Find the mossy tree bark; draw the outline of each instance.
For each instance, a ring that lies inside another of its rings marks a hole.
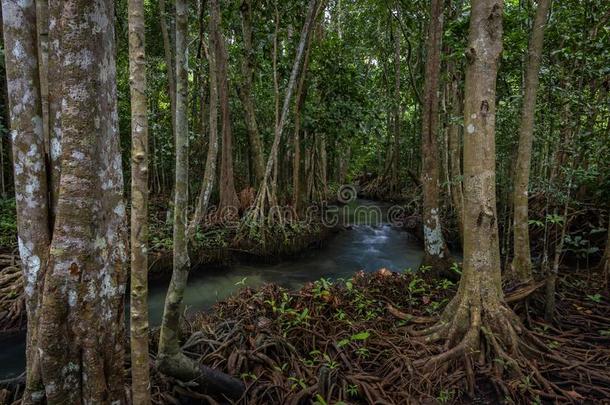
[[[48,119],[49,133],[48,137],[49,147],[49,187],[51,211],[51,224],[53,224],[59,191],[59,181],[61,173],[61,119],[62,109],[61,105],[63,90],[61,80],[48,80],[48,111],[49,115]],[[48,37],[48,63],[47,72],[49,78],[56,78],[61,77],[62,67],[61,62],[62,44],[62,26],[61,13],[62,7],[60,2],[56,1],[50,1],[48,11],[49,20]]]
[[[27,384],[24,403],[95,403],[124,401],[123,374],[124,341],[125,243],[125,206],[122,198],[123,184],[118,136],[113,1],[73,1],[49,2],[50,21],[62,46],[62,53],[49,52],[49,66],[62,66],[62,74],[58,79],[62,102],[56,112],[62,119],[54,124],[61,135],[61,144],[51,150],[61,162],[62,176],[57,186],[55,218],[52,234],[50,230],[51,210],[47,193],[47,180],[55,172],[46,166],[36,42],[35,3],[30,1],[3,1],[4,33],[8,51],[7,67],[13,131],[20,248],[24,270],[28,305]]]
[[[42,105],[40,97],[36,23],[36,5],[32,2],[19,2],[3,0],[2,5],[3,28],[8,99],[9,105],[14,167],[14,179],[17,214],[19,248],[25,285],[27,320],[27,342],[26,349],[27,371],[26,386],[23,399],[25,404],[42,402],[44,395],[38,348],[38,326],[42,296],[42,287],[48,259],[51,234],[49,227],[49,204],[47,198],[47,175],[44,164],[45,142],[42,121]]]
[[[187,60],[188,9],[186,0],[177,0],[176,5],[176,40],[175,44],[176,66],[176,123],[175,150],[176,150],[173,231],[173,269],[171,281],[167,292],[161,328],[157,361],[160,369],[165,372],[173,367],[172,363],[181,362],[184,356],[180,349],[180,321],[183,310],[183,298],[187,282],[189,270],[189,262],[186,232],[186,215],[188,199],[187,194],[188,190],[187,184],[188,149],[187,140],[188,134],[187,101],[188,93]]]
[[[529,176],[530,172],[537,90],[538,88],[540,63],[543,45],[544,29],[548,16],[551,0],[539,0],[533,24],[528,53],[528,60],[525,74],[524,95],[521,113],[521,119],[519,133],[519,143],[517,157],[513,196],[514,214],[514,254],[509,277],[516,281],[527,281],[532,279],[531,259],[529,233],[528,200]]]
[[[145,39],[145,20],[143,0],[129,0],[128,7],[130,79],[131,95],[131,121],[132,143],[131,182],[131,297],[130,321],[132,393],[133,403],[146,405],[150,403],[150,385],[148,331],[148,268],[147,251],[148,229],[147,225],[148,207],[148,122],[147,115]]]
[[[443,9],[441,0],[432,0],[431,4],[427,43],[427,54],[422,117],[422,167],[423,213],[424,239],[425,249],[423,265],[431,266],[437,271],[443,271],[448,268],[449,260],[449,253],[442,232],[439,204],[439,156],[437,142],[437,132],[439,128],[439,90],[441,55],[441,45],[443,30]]]

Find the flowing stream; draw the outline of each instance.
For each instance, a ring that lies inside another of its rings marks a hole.
[[[205,267],[192,268],[185,297],[185,303],[189,311],[205,310],[210,308],[214,303],[227,297],[245,286],[257,287],[267,283],[275,283],[291,289],[300,288],[304,283],[322,278],[337,279],[350,277],[356,272],[361,270],[369,272],[384,268],[394,271],[402,271],[409,268],[414,269],[418,267],[423,255],[423,250],[419,243],[404,230],[391,226],[387,221],[390,205],[366,200],[357,200],[348,206],[338,209],[337,217],[348,227],[326,241],[320,249],[308,250],[294,258],[275,264],[243,264],[237,263],[227,268],[211,270]],[[0,379],[14,377],[23,372],[25,364],[24,353],[24,335],[0,340]],[[149,308],[151,325],[156,326],[161,320],[167,283],[152,283],[149,287]]]

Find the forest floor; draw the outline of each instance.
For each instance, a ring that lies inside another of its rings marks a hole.
[[[474,387],[469,388],[462,361],[425,374],[412,365],[413,361],[442,352],[442,345],[425,343],[410,336],[409,331],[427,318],[437,316],[455,292],[456,286],[447,280],[433,280],[422,272],[400,274],[382,270],[372,274],[358,273],[352,279],[333,282],[322,280],[308,284],[298,291],[288,291],[272,284],[257,290],[247,288],[231,298],[216,305],[211,312],[198,314],[184,324],[184,352],[202,363],[242,379],[248,387],[240,403],[258,404],[345,403],[393,404],[494,403],[561,403],[570,402],[558,398],[545,387],[537,386],[532,376],[498,375],[494,366],[489,364],[475,364]],[[593,271],[577,273],[564,269],[559,281],[555,320],[551,325],[543,320],[543,289],[534,290],[524,298],[523,289],[506,293],[507,299],[531,332],[547,345],[550,353],[570,362],[570,367],[542,359],[530,359],[548,382],[566,392],[573,403],[609,403],[610,393],[610,298],[599,273]],[[213,398],[197,393],[196,389],[153,372],[153,396],[155,403],[225,403],[224,398]],[[157,334],[153,334],[151,352],[155,351]],[[583,371],[578,365],[585,365],[592,374]]]

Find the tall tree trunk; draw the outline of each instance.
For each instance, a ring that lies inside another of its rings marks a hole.
[[[264,163],[263,148],[257,123],[254,105],[252,79],[253,81],[254,59],[255,55],[253,50],[252,35],[252,0],[243,0],[240,8],[242,17],[242,28],[244,47],[244,53],[242,61],[242,71],[243,81],[239,92],[245,112],[245,119],[248,132],[253,172],[257,186],[261,182],[264,176]]]
[[[177,79],[175,75],[175,59],[171,47],[171,41],[169,29],[167,21],[167,16],[165,0],[159,0],[158,4],[160,21],[164,52],[170,99],[170,106],[172,122],[171,121],[173,136],[176,137],[176,130],[175,126],[176,122],[176,81]]]
[[[216,61],[218,77],[218,89],[222,122],[222,141],[221,156],[220,179],[220,192],[219,215],[231,218],[239,214],[237,212],[239,206],[239,202],[235,188],[234,181],[233,154],[233,139],[231,125],[229,98],[228,73],[228,58],[225,41],[224,37],[221,32],[221,18],[218,0],[210,0],[210,27],[216,48]]]
[[[148,229],[147,223],[148,213],[148,123],[147,114],[145,40],[145,20],[143,0],[129,0],[128,7],[129,29],[129,43],[131,106],[132,153],[131,174],[131,281],[130,285],[131,291],[130,321],[132,392],[133,403],[150,404],[150,386],[148,332],[148,268],[147,251]]]
[[[42,299],[42,287],[48,259],[48,250],[51,236],[48,224],[47,177],[45,169],[45,150],[39,81],[36,22],[36,8],[33,2],[17,2],[9,0],[2,0],[2,8],[5,61],[8,95],[8,104],[7,109],[10,113],[10,124],[12,140],[19,248],[25,285],[27,320],[27,336],[26,351],[27,373],[24,404],[42,403],[44,395],[40,365],[38,337],[39,311]]]
[[[183,381],[194,381],[211,393],[223,393],[234,399],[239,398],[245,389],[240,381],[199,364],[182,353],[180,346],[180,321],[184,306],[183,302],[189,271],[188,242],[186,231],[188,192],[187,176],[188,168],[188,59],[187,55],[188,35],[188,0],[176,0],[176,43],[175,47],[176,61],[176,154],[174,219],[173,238],[173,271],[166,298],[161,328],[157,361],[160,371]],[[218,12],[218,4],[213,0],[211,5],[212,13]]]
[[[466,50],[467,62],[465,88],[464,119],[466,130],[464,137],[464,258],[462,275],[456,295],[444,310],[437,325],[420,332],[432,340],[445,339],[445,351],[431,358],[421,360],[429,371],[455,359],[465,359],[466,375],[472,375],[472,361],[493,362],[499,357],[511,362],[512,367],[520,367],[513,357],[520,354],[520,339],[517,333],[524,330],[518,317],[504,302],[501,281],[498,229],[496,206],[495,146],[496,80],[499,58],[502,48],[502,20],[503,0],[472,0],[468,44]],[[482,343],[487,350],[480,353]]]
[[[531,162],[533,135],[536,106],[536,98],[539,80],[540,61],[543,47],[544,29],[548,16],[551,0],[539,0],[533,25],[528,54],[528,60],[525,75],[525,85],[519,133],[519,144],[517,158],[513,198],[514,210],[514,256],[511,267],[510,277],[519,281],[527,281],[532,278],[530,244],[529,237],[528,198],[529,178]]]
[[[461,113],[461,107],[462,101],[460,98],[459,85],[460,77],[455,68],[455,63],[449,60],[447,68],[450,80],[449,87],[449,102],[451,106],[450,111],[448,136],[450,164],[450,179],[452,183],[452,192],[451,197],[458,223],[460,239],[462,242],[464,237],[463,214],[463,202],[464,198],[463,191],[462,168],[461,127],[456,121]]]
[[[312,39],[314,35],[310,35],[306,47],[303,65],[303,71],[299,80],[296,94],[293,145],[294,154],[293,159],[293,209],[298,213],[300,206],[302,190],[301,189],[301,116],[307,93],[307,84],[306,80]]]
[[[188,15],[187,0],[176,0],[176,9],[175,51],[176,59],[176,119],[175,126],[176,130],[175,143],[176,156],[173,228],[173,269],[171,281],[167,292],[159,342],[159,352],[157,361],[161,370],[165,372],[172,369],[174,363],[180,363],[184,356],[181,351],[179,339],[180,331],[180,319],[183,308],[183,298],[189,271],[189,262],[186,232],[186,215],[188,199],[187,175],[188,167],[188,119],[187,115],[188,107],[187,45],[188,37]]]
[[[394,141],[392,165],[392,189],[395,194],[400,194],[400,180],[399,176],[400,160],[401,110],[401,97],[400,84],[401,73],[400,66],[401,66],[400,55],[401,49],[400,36],[397,29],[393,33],[394,37],[395,65],[394,103],[393,118],[393,137]]]
[[[438,97],[441,59],[441,45],[443,30],[443,17],[442,0],[431,0],[430,22],[428,31],[426,71],[424,89],[424,96],[422,116],[422,185],[423,193],[423,220],[425,249],[423,265],[432,267],[438,271],[445,271],[449,264],[449,253],[442,232],[439,204],[439,156],[437,144],[437,132],[439,128],[439,101]]]
[[[193,217],[189,226],[188,232],[189,238],[193,235],[197,226],[201,221],[207,209],[216,178],[216,172],[218,149],[218,132],[217,128],[218,112],[218,89],[217,78],[216,47],[214,35],[210,35],[209,58],[209,87],[210,91],[209,96],[209,127],[208,152],[204,171],[202,184]]]
[[[28,307],[28,372],[25,402],[68,403],[121,402],[125,401],[123,388],[125,259],[125,206],[122,198],[123,184],[118,134],[114,32],[114,9],[111,1],[89,2],[74,0],[61,2],[51,1],[49,10],[60,10],[61,21],[57,21],[62,48],[61,61],[54,60],[48,64],[64,67],[61,76],[61,154],[62,177],[58,188],[56,218],[52,238],[49,226],[50,210],[47,193],[47,179],[50,175],[45,164],[45,151],[36,44],[35,2],[3,1],[4,30],[8,56],[7,64],[13,131],[20,248],[24,269]]]

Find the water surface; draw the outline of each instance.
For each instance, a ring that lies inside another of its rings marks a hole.
[[[351,277],[357,271],[373,272],[383,267],[396,272],[419,267],[423,253],[421,246],[404,230],[391,226],[387,221],[389,205],[363,200],[358,200],[348,206],[340,208],[338,212],[341,222],[345,222],[346,228],[324,243],[323,247],[306,251],[294,258],[275,264],[235,264],[228,268],[220,270],[207,267],[194,268],[191,273],[184,299],[189,311],[209,309],[214,303],[227,297],[244,286],[257,287],[267,283],[275,283],[291,289],[298,289],[306,282],[324,278],[334,279]],[[18,375],[24,370],[24,336],[18,336],[0,342],[0,379]],[[151,325],[158,325],[161,319],[167,283],[156,283],[149,286],[149,305]]]

